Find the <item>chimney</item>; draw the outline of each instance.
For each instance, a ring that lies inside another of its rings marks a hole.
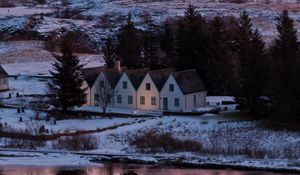
[[[121,72],[121,62],[119,61],[115,61],[114,64],[115,67],[114,67],[117,71]]]

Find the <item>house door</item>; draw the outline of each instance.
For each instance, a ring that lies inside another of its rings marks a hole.
[[[168,110],[168,98],[164,97],[163,100],[163,110]]]

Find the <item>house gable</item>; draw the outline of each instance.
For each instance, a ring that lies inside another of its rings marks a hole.
[[[112,88],[109,82],[103,72],[102,72],[100,73],[99,73],[94,83],[90,89],[91,89],[90,92],[91,90],[90,97],[90,104],[93,106],[98,106],[99,104],[97,100],[95,98],[96,95],[99,94],[99,90],[101,81],[103,81],[106,86],[108,86],[108,88]]]
[[[161,109],[168,108],[164,110],[177,111],[185,110],[185,96],[182,92],[176,81],[172,75],[171,74],[165,83],[160,93],[160,96],[162,100],[160,105],[160,109]],[[164,103],[168,103],[167,104],[167,108],[166,105],[164,107]],[[170,87],[171,86],[173,87]],[[166,101],[167,99],[167,102]]]
[[[0,91],[8,90],[9,88],[8,75],[6,71],[5,71],[1,65],[0,66]]]
[[[116,86],[114,90],[115,91],[115,95],[114,99],[115,103],[115,107],[128,108],[136,108],[136,90],[126,73],[123,73]],[[126,86],[124,86],[124,82],[126,82]],[[119,97],[119,101],[118,99]]]
[[[0,66],[0,78],[4,78],[8,77],[8,75],[6,71],[5,71],[1,65]]]
[[[160,98],[159,91],[150,76],[148,72],[145,77],[139,87],[137,91],[137,107],[138,109],[153,110],[158,110],[159,108],[159,100]],[[146,89],[147,87],[145,86],[148,86],[148,88],[150,84],[150,89]]]

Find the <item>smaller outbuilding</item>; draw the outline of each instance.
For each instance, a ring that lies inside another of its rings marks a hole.
[[[0,91],[4,91],[9,89],[9,77],[7,73],[0,64]]]
[[[165,111],[182,111],[193,110],[202,107],[206,107],[206,90],[203,83],[196,70],[187,70],[185,71],[173,72],[166,81],[160,93],[162,101],[160,104],[162,109]]]

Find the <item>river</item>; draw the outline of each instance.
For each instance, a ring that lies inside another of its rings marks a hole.
[[[50,167],[28,166],[10,166],[0,167],[0,175],[295,175],[292,173],[281,173],[258,171],[247,171],[224,169],[226,170],[202,169],[192,169],[188,168],[180,169],[182,168],[162,167],[156,167],[136,165],[107,164],[102,167]]]

